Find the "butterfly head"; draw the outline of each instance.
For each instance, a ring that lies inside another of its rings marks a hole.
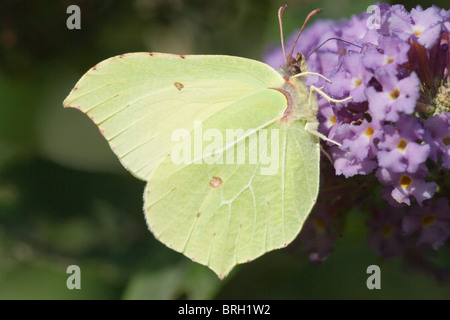
[[[290,55],[286,57],[286,65],[282,67],[283,72],[287,75],[289,76],[293,76],[302,72],[306,71],[306,65],[304,57],[302,53],[298,52],[295,59],[294,57]]]
[[[284,45],[284,41],[282,23],[282,15],[284,10],[286,9],[287,5],[283,5],[285,6],[280,7],[278,11],[278,18],[280,27],[281,41],[282,48],[286,63],[282,70],[286,75],[291,76],[298,74],[302,72],[306,72],[307,70],[305,59],[303,55],[299,51],[294,59],[293,55],[294,49],[299,38],[305,26],[312,16],[322,12],[322,9],[316,9],[309,13],[305,20],[303,25],[298,34],[292,46],[289,54],[286,54]]]

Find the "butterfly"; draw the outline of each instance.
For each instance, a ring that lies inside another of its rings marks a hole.
[[[149,52],[129,53],[110,58],[92,67],[78,82],[64,101],[64,106],[80,109],[96,124],[123,166],[136,177],[147,182],[144,194],[144,210],[147,224],[154,236],[169,247],[210,268],[223,280],[235,265],[251,261],[269,251],[286,246],[296,238],[315,203],[319,192],[320,138],[328,139],[318,132],[316,91],[330,101],[340,102],[329,97],[318,88],[304,84],[305,76],[317,73],[308,72],[304,57],[299,53],[293,58],[294,43],[290,54],[285,55],[281,21],[284,6],[278,10],[283,51],[287,64],[278,71],[260,61],[225,55],[181,55]],[[309,14],[297,37],[296,42],[309,19],[322,10],[318,9]]]

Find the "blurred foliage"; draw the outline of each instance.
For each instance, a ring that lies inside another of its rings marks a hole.
[[[382,261],[371,253],[366,245],[366,215],[361,212],[351,212],[334,254],[322,265],[314,266],[294,247],[270,253],[252,263],[240,266],[224,281],[219,281],[210,270],[194,263],[158,242],[147,229],[142,210],[142,194],[145,183],[134,178],[123,169],[93,124],[79,111],[62,109],[62,102],[76,82],[91,66],[111,56],[131,51],[153,51],[179,53],[229,54],[259,59],[267,45],[279,43],[279,31],[276,13],[279,6],[288,3],[283,22],[286,36],[301,25],[307,13],[318,6],[324,8],[321,18],[343,19],[364,11],[371,2],[351,0],[318,1],[234,0],[189,0],[19,1],[3,0],[0,6],[0,299],[190,299],[235,298],[246,299],[377,298],[450,298],[449,283],[439,283],[425,273],[407,272],[397,260]],[[376,263],[382,267],[382,290],[368,290],[366,286],[366,267]],[[66,29],[66,7],[76,3],[81,9],[81,30]],[[73,263],[81,267],[81,290],[68,290],[66,268]],[[448,264],[449,256],[438,257]],[[426,8],[431,3],[419,2]]]

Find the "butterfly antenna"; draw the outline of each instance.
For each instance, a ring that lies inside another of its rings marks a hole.
[[[303,25],[299,32],[300,33],[298,33],[293,45],[292,46],[290,54],[291,57],[293,55],[294,47],[295,47],[298,40],[304,28],[309,20],[315,15],[323,11],[322,10],[321,8],[317,9],[316,9],[309,13],[305,20]]]
[[[361,49],[362,49],[362,46],[360,46],[351,42],[338,38],[329,38],[323,42],[311,52],[305,57],[305,60],[309,59],[307,58],[309,57],[321,47],[328,42],[328,41],[333,40],[341,41],[347,44],[355,46]]]
[[[280,29],[281,44],[283,53],[283,56],[286,63],[287,65],[287,61],[285,52],[284,39],[283,32],[282,19],[282,15],[287,6],[288,5],[283,5],[283,6],[279,8],[278,13],[278,18]]]

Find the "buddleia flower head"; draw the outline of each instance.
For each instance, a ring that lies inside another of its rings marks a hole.
[[[368,223],[371,229],[371,246],[380,254],[402,252],[404,246],[413,242],[399,240],[402,234],[419,233],[419,244],[430,244],[435,250],[446,241],[450,234],[448,227],[450,216],[448,201],[450,194],[450,179],[448,171],[450,167],[450,48],[450,11],[433,6],[425,9],[419,6],[408,12],[402,5],[376,4],[380,15],[373,25],[373,14],[365,12],[342,21],[318,20],[304,31],[294,51],[302,52],[307,59],[308,70],[322,74],[332,82],[327,82],[318,77],[311,76],[306,79],[306,84],[323,87],[324,92],[337,100],[352,96],[351,100],[341,104],[330,103],[317,94],[319,109],[318,116],[320,132],[341,145],[323,142],[332,160],[335,174],[350,180],[360,176],[377,182],[380,188],[374,188],[389,204],[386,209],[379,209]],[[280,51],[270,50],[266,56],[266,63],[277,69],[285,61]],[[392,238],[383,238],[383,220],[392,222]],[[396,245],[389,250],[383,250],[380,246],[389,240]],[[403,211],[392,218],[395,210]],[[436,227],[429,227],[427,221]],[[382,235],[378,240],[374,235]]]

